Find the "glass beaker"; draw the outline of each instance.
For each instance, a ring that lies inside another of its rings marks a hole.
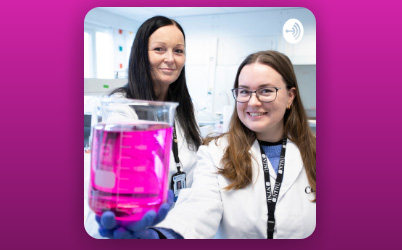
[[[151,209],[157,211],[162,203],[167,201],[169,162],[172,143],[172,130],[177,103],[135,100],[120,98],[102,98],[101,103],[101,122],[93,126],[89,194],[89,206],[96,214],[100,215],[105,211],[114,211],[117,220],[128,220],[133,221],[141,219],[144,214]]]

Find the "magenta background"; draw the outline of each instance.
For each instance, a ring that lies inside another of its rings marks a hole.
[[[11,0],[2,2],[0,9],[1,34],[0,45],[1,162],[0,187],[0,249],[208,249],[258,249],[262,248],[293,249],[401,249],[402,199],[402,165],[398,156],[402,155],[401,138],[401,84],[402,58],[401,21],[398,17],[402,9],[401,1],[299,0],[280,1],[260,0],[239,1],[195,0],[180,1],[80,0],[57,1],[51,0]],[[185,241],[94,240],[85,233],[83,225],[83,158],[82,154],[83,66],[83,22],[86,14],[91,8],[103,6],[231,6],[306,7],[312,11],[317,21],[317,154],[318,198],[317,227],[315,233],[307,239],[274,241],[252,240],[213,241],[209,240]]]

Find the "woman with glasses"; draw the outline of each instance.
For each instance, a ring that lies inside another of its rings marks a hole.
[[[112,224],[104,224],[110,230],[120,230],[118,236],[122,238],[146,238],[150,235],[158,235],[153,238],[238,238],[268,238],[273,239],[306,238],[314,232],[316,221],[316,140],[307,123],[307,117],[301,101],[298,86],[293,67],[288,57],[276,51],[263,51],[250,55],[243,61],[237,72],[233,94],[237,103],[230,124],[229,132],[220,136],[207,139],[199,149],[197,166],[194,173],[194,181],[191,189],[183,190],[174,209],[169,212],[165,220],[156,226],[140,232],[135,231],[136,223],[123,227],[116,227]]]

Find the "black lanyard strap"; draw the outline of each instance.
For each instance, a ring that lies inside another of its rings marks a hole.
[[[177,141],[176,128],[174,123],[173,130],[173,143],[172,148],[174,157],[176,164],[176,166],[179,174],[181,172],[181,168],[180,161],[178,153],[178,145]]]
[[[174,195],[174,201],[176,202],[178,198],[180,190],[186,188],[186,174],[185,172],[181,170],[181,165],[178,153],[178,144],[176,130],[175,124],[173,127],[173,142],[172,149],[177,169],[177,173],[176,173],[172,175],[171,186],[172,191],[173,189]]]
[[[268,163],[268,159],[261,145],[260,144],[260,148],[263,166],[265,183],[267,203],[268,210],[267,233],[268,239],[273,239],[273,235],[275,226],[275,215],[276,203],[278,199],[284,172],[285,158],[287,138],[286,135],[283,139],[281,152],[279,164],[278,168],[278,172],[274,188],[272,193],[271,190],[271,186],[269,170]]]

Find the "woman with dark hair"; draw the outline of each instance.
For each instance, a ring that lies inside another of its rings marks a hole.
[[[143,23],[137,31],[132,47],[129,62],[129,67],[128,84],[121,88],[114,90],[111,95],[115,97],[121,97],[133,99],[160,101],[178,102],[179,105],[176,110],[175,127],[178,143],[178,154],[182,167],[181,171],[186,172],[187,187],[191,186],[192,180],[193,168],[196,162],[196,152],[201,143],[201,137],[194,113],[194,108],[187,88],[185,74],[185,36],[182,27],[175,21],[163,16],[154,16]],[[171,161],[171,165],[169,173],[170,177],[178,171],[172,154]]]
[[[129,62],[129,68],[128,83],[124,86],[113,91],[110,95],[115,98],[122,98],[161,101],[177,102],[179,105],[176,110],[174,133],[177,147],[177,151],[171,152],[169,174],[170,187],[173,189],[175,182],[172,177],[181,181],[181,188],[191,187],[193,176],[193,168],[195,167],[197,158],[196,153],[202,141],[194,113],[194,108],[187,88],[185,74],[185,61],[186,57],[185,48],[185,35],[181,26],[175,21],[163,16],[154,16],[143,23],[139,28],[136,34],[132,47]],[[139,119],[141,115],[128,108],[116,111],[113,117],[117,121],[124,121],[124,119]],[[86,228],[90,235],[97,237],[97,225],[94,225],[93,218],[88,217]],[[171,204],[165,204],[159,212],[157,216],[161,217],[161,213],[166,213]],[[178,191],[174,193],[176,200],[178,196]],[[176,178],[179,174],[180,178]]]
[[[315,231],[316,219],[316,139],[308,125],[307,118],[300,96],[298,86],[293,67],[287,56],[275,51],[262,51],[250,55],[242,62],[238,70],[232,92],[237,104],[231,119],[228,133],[212,138],[208,138],[198,150],[198,160],[194,175],[193,188],[182,191],[176,205],[162,222],[155,227],[150,227],[140,232],[135,230],[136,223],[125,226],[115,227],[113,218],[102,225],[105,230],[117,232],[114,238],[213,238],[263,238],[274,239],[307,238]]]
[[[178,123],[180,126],[187,144],[196,149],[200,146],[201,142],[200,132],[195,119],[193,105],[187,87],[185,75],[185,34],[180,24],[173,20],[163,16],[154,16],[143,23],[137,31],[132,47],[129,62],[129,67],[128,84],[121,88],[114,90],[111,94],[122,94],[125,98],[160,101],[178,102],[179,104],[176,110]]]

